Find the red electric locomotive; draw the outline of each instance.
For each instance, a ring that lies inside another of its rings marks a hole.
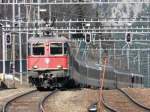
[[[27,65],[28,71],[32,71],[31,74],[33,75],[29,76],[29,81],[33,84],[39,89],[43,88],[47,88],[60,87],[68,80],[69,76],[69,48],[68,41],[65,37],[61,36],[57,37],[59,36],[50,35],[49,36],[35,37],[31,37],[29,40],[29,54],[28,52],[29,56],[27,58]]]

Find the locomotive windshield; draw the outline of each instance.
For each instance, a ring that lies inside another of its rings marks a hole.
[[[36,44],[32,44],[32,54],[35,55],[44,55],[44,44],[42,43],[34,43]]]
[[[50,51],[51,55],[61,55],[63,52],[62,47],[62,43],[51,43],[50,46]]]

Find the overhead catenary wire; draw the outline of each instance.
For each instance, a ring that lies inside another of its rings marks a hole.
[[[58,5],[62,4],[66,5],[67,4],[109,4],[107,5],[114,4],[149,4],[150,2],[150,1],[145,0],[139,1],[140,0],[132,1],[134,0],[128,1],[123,1],[117,0],[113,1],[115,0],[110,0],[106,1],[100,0],[99,1],[95,0],[83,1],[85,0],[81,1],[77,0],[76,1],[72,1],[72,0],[67,1],[61,0],[63,1],[54,0],[50,2],[41,2],[40,4],[37,2],[32,2],[34,1],[30,2],[18,2],[18,1],[14,4],[29,5],[42,5],[40,6],[47,4],[51,5],[52,4]],[[0,3],[0,5],[10,5],[14,2],[2,2],[4,3]]]

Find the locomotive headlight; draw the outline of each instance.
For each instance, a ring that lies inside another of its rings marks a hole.
[[[35,65],[34,64],[33,69],[37,69],[39,67]]]
[[[58,70],[59,69],[62,69],[63,68],[62,65],[57,65]]]

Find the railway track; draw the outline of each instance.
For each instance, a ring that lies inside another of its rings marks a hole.
[[[48,109],[45,108],[45,104],[47,104],[47,99],[59,90],[56,90],[52,92],[47,95],[41,100],[40,105],[40,112],[48,112],[46,110]]]
[[[135,99],[131,99],[130,95],[129,95],[120,89],[116,89],[118,90],[109,90],[109,92],[104,92],[103,95],[104,93],[103,100],[104,98],[103,103],[103,104],[105,108],[105,110],[109,111],[110,112],[149,112],[150,110],[150,109],[145,107],[141,104],[137,102],[134,101],[136,101]]]
[[[3,108],[3,112],[41,112],[41,100],[42,102],[44,98],[45,100],[47,96],[53,93],[53,91],[49,92],[49,91],[40,92],[42,91],[32,90],[34,91],[31,91],[16,97],[12,99],[5,103],[4,107]]]
[[[117,110],[110,106],[106,103],[105,103],[103,98],[102,102],[104,109],[106,112],[117,112]]]

